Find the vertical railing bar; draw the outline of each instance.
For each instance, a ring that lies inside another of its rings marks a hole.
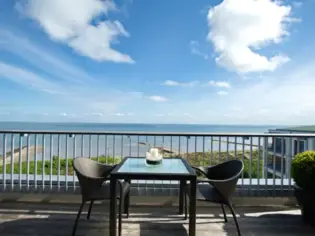
[[[276,168],[276,139],[274,136],[274,140],[273,155],[273,190],[272,192],[274,197],[275,195],[275,184]]]
[[[138,134],[137,139],[137,144],[138,142],[137,149],[137,157],[139,157],[140,153],[140,148],[139,144],[140,140],[140,136]],[[130,147],[129,152],[129,156],[131,156],[131,138],[130,136],[130,140],[129,149]]]
[[[181,154],[181,136],[178,136],[179,140],[178,143],[179,149],[178,147],[179,150],[178,151],[179,157]]]
[[[244,164],[245,152],[245,140],[243,136],[242,138],[242,161]],[[244,172],[242,172],[241,179],[242,185],[241,190],[242,188],[242,192],[243,194],[244,184]]]
[[[265,193],[269,191],[267,190],[268,186],[268,177],[269,173],[268,169],[269,161],[269,137],[264,137],[264,146],[266,143],[266,147],[264,148],[264,152],[266,153],[263,158],[264,158],[265,165],[264,167],[265,169],[267,165],[267,170],[264,169],[265,174],[264,178],[265,176]]]
[[[292,148],[292,136],[291,138],[290,136],[289,141],[291,148],[289,155],[287,156],[288,160],[289,163],[287,165],[290,169],[287,171],[288,175],[289,183],[289,187],[290,185],[292,189],[291,174],[291,170],[292,158],[293,158],[292,154],[294,150],[294,144]]]
[[[197,141],[198,139],[196,135],[195,138],[195,154],[194,152],[195,158],[195,163],[197,163]],[[200,166],[200,160],[198,160],[198,166]]]
[[[165,137],[163,135],[162,137],[162,146],[164,149],[164,143],[165,139],[164,141]]]
[[[282,137],[281,140],[281,164],[280,162],[281,168],[281,195],[283,192],[283,180],[284,176],[283,169],[284,153],[284,137]]]
[[[249,166],[249,174],[250,178],[249,191],[250,196],[252,196],[252,166],[253,150],[253,140],[251,135],[250,140],[250,158],[249,163],[250,161]]]
[[[115,161],[115,154],[116,148],[115,150],[116,142],[116,135],[113,135],[113,150],[112,148],[113,152],[113,158],[112,156],[113,160],[113,161],[112,165]]]
[[[37,140],[38,142],[37,134],[35,134],[35,147],[34,162],[34,182],[35,190],[37,190],[37,150],[38,146],[36,145],[38,145]]]
[[[6,190],[6,164],[7,166],[6,161],[6,143],[7,145],[6,141],[7,135],[5,134],[3,134],[3,192],[7,191]]]
[[[227,148],[226,153],[226,161],[228,161],[229,157],[229,136],[227,136],[227,145],[226,150]]]
[[[259,197],[260,195],[260,179],[262,175],[261,176],[260,166],[261,150],[261,137],[258,137],[258,150],[257,165],[257,180],[258,178],[257,182],[258,180],[257,193]]]
[[[137,135],[137,157],[139,157],[139,150],[140,146],[139,148],[140,137],[141,136]],[[131,136],[129,136],[129,156],[131,156]],[[137,190],[139,194],[139,190],[140,186],[138,179],[137,182]],[[146,184],[145,183],[145,188],[147,188]],[[147,142],[147,136],[146,138],[146,144]]]
[[[51,133],[50,138],[50,173],[49,177],[50,185],[50,191],[52,191],[52,181],[53,169],[52,171],[53,167],[53,136]]]
[[[65,156],[66,164],[65,179],[65,188],[67,193],[68,191],[68,135],[64,135],[66,136],[65,139],[66,137],[65,144]]]
[[[84,136],[82,133],[81,140],[81,157],[84,157]]]
[[[22,188],[22,177],[21,179],[22,171],[22,152],[23,142],[23,138],[22,134],[20,134],[19,145],[19,151],[20,149],[19,154],[19,189],[21,192]]]
[[[297,138],[297,154],[300,153],[300,140],[301,139]]]
[[[206,156],[205,149],[205,136],[203,136],[203,162],[202,166],[205,166],[205,160]]]
[[[124,153],[124,137],[125,136],[121,135],[121,161],[124,157],[123,158]]]
[[[190,136],[186,136],[186,158],[188,162],[189,160],[189,142]],[[191,165],[193,164],[191,163],[190,163]]]
[[[129,136],[129,156],[131,156],[132,149],[131,144],[132,146],[132,142],[131,137],[133,136]],[[139,145],[137,145],[137,157],[139,157]],[[139,134],[137,137],[137,141],[139,144]]]
[[[98,133],[97,138],[97,162],[99,162],[100,150],[99,151],[100,147],[100,136]]]
[[[213,154],[213,136],[211,136],[210,139],[210,166],[212,166]]]
[[[58,159],[57,172],[58,172],[57,175],[57,183],[58,193],[60,190],[60,154],[61,156],[60,151],[60,146],[61,144],[60,135],[59,133],[57,138],[58,140],[57,151],[58,155]]]
[[[155,148],[156,144],[156,136],[153,137],[154,143],[153,145]]]
[[[107,155],[108,157],[107,153],[108,147],[107,148],[108,144],[107,135],[105,135],[105,148],[104,152],[105,150],[104,156],[105,154],[105,163],[108,164],[108,158]]]
[[[14,135],[12,132],[11,137],[11,191],[15,190],[14,189]],[[21,150],[20,151],[21,153]]]
[[[170,136],[170,148],[172,158],[173,156],[173,146],[172,142],[173,140],[173,136]],[[169,195],[171,195],[171,188],[169,188]],[[172,181],[170,179],[169,183],[170,185]]]
[[[92,145],[92,137],[94,136],[90,135],[88,136],[89,138],[89,159],[91,159]]]
[[[157,143],[156,145],[156,136],[154,136],[153,139],[153,144],[154,142],[153,146],[156,147]],[[155,186],[156,182],[157,181],[153,180],[153,191],[155,191],[155,188],[156,184]],[[163,184],[162,187],[163,189]]]
[[[172,139],[174,137],[170,136],[170,146],[171,156],[173,154],[173,150]]]
[[[76,137],[74,134],[73,141],[73,152],[72,163],[76,157]],[[73,192],[77,191],[76,190],[76,186],[75,175],[75,171],[73,168]]]
[[[30,167],[30,148],[29,150],[30,144],[30,135],[28,135],[27,138],[27,159],[26,157],[27,161],[27,172],[26,176],[27,180],[27,190],[28,192],[30,188],[29,183]]]
[[[221,163],[221,136],[218,136],[218,140],[219,144],[218,145],[218,160],[219,162],[217,163]]]
[[[237,136],[235,136],[234,139],[234,159],[237,159],[238,158],[237,145]]]
[[[45,134],[42,134],[42,191],[44,191],[45,187]]]

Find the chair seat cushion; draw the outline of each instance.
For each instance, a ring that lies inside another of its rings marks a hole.
[[[216,203],[224,203],[225,201],[220,193],[211,185],[206,183],[206,184],[199,183],[198,185],[197,183],[196,195],[196,199],[199,201],[208,201]],[[186,188],[186,193],[189,197],[190,191],[190,184],[188,184]]]
[[[103,200],[110,199],[110,183],[108,182],[106,182],[102,184],[101,187],[93,191],[91,191],[88,197],[88,200]],[[117,198],[120,198],[121,189],[124,198],[126,195],[130,190],[130,183],[126,182],[120,181],[121,185],[118,182],[116,185],[116,192]],[[119,186],[122,186],[122,190],[121,187]]]

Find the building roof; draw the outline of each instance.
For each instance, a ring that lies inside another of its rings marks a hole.
[[[271,130],[269,131],[273,131],[290,132],[298,132],[311,133],[315,133],[315,125],[310,125],[312,126],[302,126],[292,127],[282,128]]]

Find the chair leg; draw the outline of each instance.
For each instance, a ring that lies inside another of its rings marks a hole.
[[[119,213],[118,218],[119,218],[118,221],[119,222],[118,227],[118,235],[121,236],[122,232],[122,207],[123,201],[122,199],[124,198],[120,197],[119,202],[119,211],[118,215]]]
[[[124,201],[124,215],[125,213],[127,218],[129,217],[129,213],[130,199],[130,193],[128,193],[125,198]]]
[[[238,236],[241,236],[241,234],[238,222],[236,216],[235,212],[231,204],[229,202],[227,205],[229,208],[233,216],[236,227],[237,228]]]
[[[92,208],[94,201],[91,201],[90,204],[87,217],[88,221],[90,218],[90,216]]]
[[[223,212],[225,223],[227,222],[227,218],[226,213],[224,207],[224,206],[222,203],[221,206]]]
[[[187,195],[185,191],[184,196],[184,209],[185,207],[184,211],[185,209],[185,214],[184,218],[186,221],[188,213],[187,210],[188,206],[187,205]]]
[[[78,212],[77,215],[73,229],[72,234],[72,236],[75,236],[76,231],[78,222],[79,219],[84,205],[85,203],[86,202],[82,202],[81,204]]]

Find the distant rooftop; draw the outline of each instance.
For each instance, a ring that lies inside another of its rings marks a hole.
[[[315,133],[315,125],[310,125],[312,126],[305,126],[289,127],[285,128],[273,129],[269,130],[269,132],[275,132],[279,131],[284,132],[298,132],[311,133]]]

